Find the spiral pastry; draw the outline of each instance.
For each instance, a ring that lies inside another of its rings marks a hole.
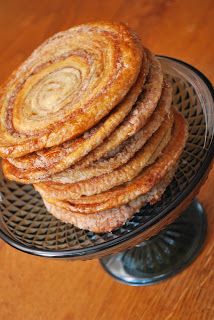
[[[159,184],[155,186],[152,190],[145,195],[141,196],[127,204],[122,206],[118,208],[111,209],[97,213],[89,214],[84,214],[65,209],[60,207],[55,204],[50,203],[46,200],[43,201],[48,211],[52,214],[57,218],[64,222],[73,224],[79,228],[83,229],[87,229],[94,232],[98,233],[105,232],[109,232],[121,226],[136,213],[147,203],[153,203],[159,201],[166,188],[169,184],[173,178],[175,171],[174,167],[163,179]]]
[[[145,125],[149,118],[156,108],[158,101],[161,96],[163,84],[163,74],[160,63],[154,56],[150,53],[151,64],[147,82],[146,82],[141,95],[137,101],[136,105],[134,107],[126,118],[116,130],[106,139],[105,143],[98,147],[80,162],[83,167],[90,164],[100,158],[104,156],[116,148],[124,141],[133,135]]]
[[[115,170],[113,170],[107,174],[105,174],[86,180],[71,184],[70,183],[64,184],[50,182],[37,184],[36,187],[40,192],[40,193],[46,197],[53,197],[56,199],[79,198],[82,196],[90,196],[95,194],[99,194],[112,188],[122,184],[131,180],[137,176],[147,164],[156,150],[163,140],[167,139],[166,144],[168,141],[168,137],[167,133],[172,131],[171,130],[173,122],[173,117],[171,116],[165,120],[161,126],[153,136],[149,140],[143,148],[137,152],[135,156],[126,164],[122,166]],[[43,189],[45,190],[43,194]]]
[[[3,90],[0,101],[1,108],[0,113],[1,118],[0,127],[0,157],[19,157],[37,150],[58,145],[81,134],[96,124],[116,106],[124,97],[136,80],[141,67],[143,52],[142,46],[137,36],[129,30],[127,26],[117,23],[98,22],[77,26],[57,34],[42,44],[11,76]]]
[[[168,115],[170,110],[172,97],[172,87],[168,85],[163,88],[163,93],[160,99],[157,107],[155,111],[150,118],[148,122],[142,129],[133,136],[126,140],[107,157],[102,158],[99,160],[94,162],[87,166],[82,166],[81,164],[77,164],[66,170],[57,174],[53,175],[45,180],[49,181],[63,183],[73,183],[99,176],[103,174],[108,173],[126,163],[133,157],[136,152],[140,150],[152,135],[156,132],[163,122]]]
[[[158,158],[156,162],[147,168],[138,176],[132,180],[127,184],[123,184],[108,191],[95,195],[62,201],[47,197],[47,199],[44,192],[43,194],[44,198],[49,202],[68,210],[90,214],[95,212],[99,212],[121,206],[128,203],[141,195],[145,194],[151,190],[154,186],[160,182],[163,178],[177,163],[185,144],[187,136],[187,126],[185,121],[181,115],[175,111],[174,113],[175,121],[172,136],[162,155]]]
[[[146,54],[144,54],[144,60],[141,67],[140,73],[135,83],[125,97],[112,111],[108,116],[95,126],[78,138],[68,141],[61,145],[41,150],[25,156],[17,158],[8,158],[7,173],[9,170],[8,178],[19,182],[30,183],[34,183],[45,179],[49,176],[64,170],[89,153],[93,149],[102,143],[105,138],[120,124],[132,108],[142,90],[144,84],[148,73],[149,65]]]
[[[187,138],[187,125],[182,116],[172,107],[172,88],[168,76],[163,73],[160,61],[149,50],[144,47],[136,34],[123,24],[103,21],[77,26],[57,34],[43,43],[11,76],[0,94],[0,153],[3,171],[7,178],[22,183],[33,183],[36,190],[40,192],[47,210],[62,221],[96,232],[108,232],[122,225],[146,204],[158,201],[173,177]]]
[[[4,166],[5,172],[10,179],[26,183],[35,183],[46,179],[50,176],[64,170],[73,164],[82,157],[84,158],[77,164],[78,170],[85,167],[116,149],[122,142],[126,140],[144,126],[157,106],[158,101],[161,95],[161,103],[166,100],[170,85],[167,81],[163,81],[163,75],[160,64],[156,58],[147,50],[145,50],[147,55],[150,68],[146,83],[143,88],[145,77],[145,63],[142,64],[141,71],[137,81],[126,96],[113,113],[100,125],[91,129],[91,132],[85,133],[84,136],[73,141],[67,141],[64,145],[40,151],[24,157],[12,159],[8,159],[9,163]],[[126,118],[121,122],[122,117]],[[145,57],[144,62],[148,60]],[[133,103],[137,99],[136,104]],[[104,140],[102,144],[99,143]],[[77,169],[74,165],[75,170]]]

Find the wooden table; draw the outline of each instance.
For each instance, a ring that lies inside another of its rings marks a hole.
[[[0,246],[0,319],[5,320],[55,319],[60,320],[85,320],[90,319],[108,320],[133,319],[156,320],[178,320],[182,319],[201,320],[214,320],[214,256],[213,252],[214,240],[214,203],[213,199],[214,181],[214,170],[212,170],[208,180],[200,192],[199,197],[207,212],[209,226],[207,239],[204,250],[194,263],[182,273],[171,279],[160,284],[149,287],[130,287],[117,283],[106,274],[101,268],[98,261],[78,262],[47,260],[22,253],[17,251],[1,241]],[[57,31],[65,29],[75,24],[98,19],[110,19],[127,22],[131,26],[141,35],[144,43],[156,53],[175,57],[184,60],[198,68],[214,82],[214,43],[213,39],[214,21],[214,0],[173,0],[109,0],[105,1],[75,0],[0,0],[0,81],[2,82],[16,66],[20,64],[31,52],[38,45],[45,39]]]

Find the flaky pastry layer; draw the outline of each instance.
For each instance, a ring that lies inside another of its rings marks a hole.
[[[166,188],[170,183],[174,175],[175,169],[172,169],[162,180],[159,184],[155,186],[152,190],[145,195],[141,196],[127,204],[122,206],[118,208],[115,208],[97,213],[89,214],[84,214],[70,211],[57,206],[45,200],[44,199],[44,203],[48,211],[52,214],[57,218],[64,222],[72,224],[79,228],[89,230],[93,232],[99,233],[106,232],[110,232],[119,227],[123,225],[146,204],[150,202],[153,204],[159,201]]]
[[[139,150],[131,160],[124,165],[115,170],[105,174],[75,183],[70,184],[70,183],[63,184],[56,182],[50,182],[35,184],[36,189],[46,198],[50,197],[56,199],[72,199],[79,198],[83,196],[90,196],[95,194],[99,194],[129,181],[135,178],[143,169],[147,164],[154,153],[158,147],[165,138],[167,139],[167,133],[171,130],[173,123],[173,116],[171,116],[166,118],[162,125],[148,141],[143,148]]]
[[[128,183],[124,184],[102,193],[90,196],[81,197],[77,199],[72,199],[65,201],[57,201],[57,199],[47,198],[48,202],[55,203],[63,208],[78,212],[89,213],[98,212],[121,206],[133,200],[139,196],[145,194],[151,190],[153,186],[157,184],[178,161],[186,142],[187,134],[187,126],[186,122],[181,114],[176,111],[174,113],[175,120],[172,135],[170,141],[156,162],[144,170],[143,170],[141,174]]]
[[[11,75],[2,91],[0,99],[0,157],[19,157],[37,150],[57,145],[76,137],[96,124],[106,115],[122,100],[136,80],[141,67],[143,49],[139,39],[126,25],[119,23],[101,22],[80,25],[54,35],[37,48],[27,60]]]
[[[64,170],[86,155],[97,146],[102,143],[105,138],[110,135],[123,120],[132,108],[142,90],[144,84],[149,70],[149,62],[146,56],[146,50],[144,54],[145,55],[139,76],[136,82],[118,106],[104,119],[98,124],[80,137],[73,140],[70,140],[61,145],[46,149],[41,150],[25,156],[17,158],[8,158],[6,161],[10,162],[5,166],[5,174],[10,179],[25,183],[33,183],[44,180],[51,175]]]

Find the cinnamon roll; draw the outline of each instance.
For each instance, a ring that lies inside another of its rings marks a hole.
[[[60,201],[56,199],[45,197],[45,193],[43,193],[43,197],[49,202],[66,209],[76,212],[80,212],[90,214],[94,212],[99,212],[121,206],[150,191],[165,175],[172,168],[177,164],[185,144],[187,136],[187,126],[183,117],[175,111],[174,114],[175,120],[171,139],[160,157],[152,165],[147,168],[138,176],[129,182],[130,183],[123,184],[108,191],[103,192],[99,194],[77,198],[73,198],[65,201]]]
[[[14,176],[8,175],[8,178],[19,182],[28,183],[34,183],[45,179],[52,174],[63,171],[86,155],[103,141],[121,122],[126,116],[132,108],[142,90],[146,77],[148,73],[149,61],[147,61],[146,54],[140,73],[136,82],[125,97],[111,113],[100,123],[86,132],[80,137],[73,140],[70,140],[59,146],[41,150],[25,156],[17,158],[7,158],[11,165],[8,164],[9,172]]]
[[[12,74],[3,90],[0,100],[1,107],[0,112],[1,119],[0,126],[0,157],[19,157],[37,150],[58,145],[81,134],[96,124],[116,106],[124,97],[136,80],[141,67],[143,52],[143,48],[138,38],[126,25],[119,23],[97,22],[77,26],[57,34],[46,41]]]
[[[36,184],[36,189],[45,197],[52,197],[56,199],[79,198],[82,196],[90,196],[95,194],[99,194],[124,183],[130,181],[136,177],[142,170],[147,164],[156,150],[163,140],[168,139],[168,131],[170,133],[173,122],[173,117],[171,116],[165,120],[161,126],[153,136],[149,140],[143,148],[139,150],[135,156],[125,165],[120,167],[116,170],[112,170],[110,173],[101,175],[96,177],[75,183],[72,184],[68,183],[65,184],[49,182]]]
[[[134,155],[138,151],[142,148],[147,141],[158,129],[161,125],[164,120],[168,115],[170,110],[172,97],[172,92],[171,87],[169,84],[163,88],[163,92],[157,107],[153,114],[151,116],[149,120],[143,128],[133,136],[128,139],[121,144],[115,149],[110,152],[107,156],[103,157],[98,160],[91,163],[90,165],[84,166],[78,163],[70,168],[62,172],[53,175],[44,180],[51,181],[61,183],[72,183],[77,182],[101,175],[112,171],[116,169],[129,161]]]
[[[126,118],[124,122],[107,138],[103,144],[98,147],[80,162],[82,166],[88,165],[93,162],[112,151],[117,147],[124,141],[141,129],[145,124],[155,109],[162,92],[163,80],[163,74],[160,63],[152,54],[151,57],[151,65],[148,80],[145,84],[142,93],[134,107]]]
[[[69,169],[60,173],[59,176],[66,177],[72,177],[72,172],[77,178],[78,172],[80,177],[87,179],[88,174],[88,178],[112,171],[114,169],[127,162],[143,145],[159,127],[167,114],[168,114],[171,104],[172,94],[172,89],[168,81],[165,79],[162,94],[157,107],[148,121],[142,129],[132,137],[132,135],[130,138],[117,148],[117,155],[111,156],[109,161],[100,161],[96,164],[92,163],[86,166],[83,166],[84,161],[90,158],[91,153],[83,159]],[[41,156],[40,160],[36,157],[34,157],[34,167],[29,165],[29,169],[27,166],[23,168],[17,168],[16,166],[20,159],[10,159],[3,161],[4,174],[10,179],[26,183],[35,183],[43,180],[52,181],[56,178],[54,174],[59,167],[61,167],[59,163],[52,167],[43,168],[38,167],[40,162],[45,163],[46,158],[43,153]],[[60,157],[64,164],[68,164],[66,156]],[[49,156],[58,160],[57,153],[54,152]],[[31,157],[25,156],[26,165],[29,162]],[[76,153],[74,149],[69,158],[74,157]],[[62,152],[66,152],[66,148],[61,148]],[[126,149],[131,149],[130,152]],[[124,148],[123,152],[120,151]],[[136,143],[137,139],[139,143]],[[81,150],[87,150],[86,148]],[[89,136],[88,140],[90,140]]]
[[[149,203],[153,203],[159,201],[166,188],[169,184],[174,176],[175,168],[173,168],[163,179],[159,184],[155,186],[152,190],[145,195],[141,196],[127,204],[120,207],[104,211],[98,213],[88,214],[84,214],[67,210],[57,206],[58,205],[50,203],[46,200],[43,201],[48,211],[63,222],[72,224],[79,228],[89,230],[96,233],[109,232],[121,226],[142,208],[145,204]]]
[[[7,178],[24,183],[33,183],[36,190],[40,192],[48,211],[61,220],[95,232],[107,232],[121,226],[146,204],[158,201],[173,177],[187,138],[187,125],[182,116],[171,107],[172,97],[172,90],[170,82],[162,70],[160,62],[149,50],[144,47],[136,34],[123,24],[104,21],[84,24],[59,33],[44,42],[10,77],[0,95],[0,154],[3,158],[2,163],[3,172]]]

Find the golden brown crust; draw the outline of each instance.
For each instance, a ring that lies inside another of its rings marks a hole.
[[[3,91],[0,101],[1,108],[0,113],[1,118],[0,127],[0,156],[5,157],[18,157],[46,147],[55,146],[69,139],[74,138],[93,126],[120,102],[134,83],[140,70],[143,50],[139,40],[125,25],[119,23],[97,22],[74,27],[66,31],[58,33],[46,41],[12,74]]]
[[[148,80],[145,84],[143,91],[136,104],[121,125],[117,127],[115,131],[98,147],[91,152],[78,162],[74,169],[80,169],[91,163],[120,145],[123,141],[132,136],[142,127],[143,127],[156,107],[159,98],[162,91],[163,98],[161,102],[165,103],[171,94],[169,91],[165,90],[169,85],[165,80],[163,89],[162,90],[163,76],[160,64],[156,58],[147,50],[147,54],[150,56],[149,61],[151,61],[150,71],[148,76]],[[45,180],[50,176],[55,173],[62,171],[68,167],[79,156],[79,152],[88,153],[91,149],[87,147],[88,143],[87,139],[83,145],[81,140],[80,143],[80,148],[78,148],[78,141],[74,142],[70,147],[68,142],[68,148],[63,148],[59,147],[49,151],[45,154],[45,152],[41,152],[37,153],[40,157],[28,156],[26,158],[26,165],[29,160],[29,168],[23,170],[16,167],[19,160],[15,160],[9,163],[8,160],[3,161],[3,165],[4,173],[7,177],[9,179],[24,183],[36,183]],[[50,159],[55,159],[56,163],[50,167],[48,165],[49,159],[48,152],[50,153]],[[93,141],[97,141],[99,134],[99,132],[92,135]],[[30,165],[34,160],[37,168],[30,166]],[[72,150],[74,145],[77,146],[76,152]],[[105,132],[105,127],[101,125],[102,132]],[[41,169],[42,163],[48,164]],[[20,163],[24,162],[20,158]],[[67,158],[66,155],[67,150],[68,151]]]
[[[143,47],[138,37],[125,24],[100,21],[76,26],[66,31],[58,33],[46,41],[13,73],[0,93],[0,154],[3,158],[2,165],[5,176],[19,182],[32,183],[41,194],[48,211],[61,220],[95,232],[107,232],[121,226],[139,210],[145,203],[154,203],[159,200],[165,189],[172,179],[187,138],[187,126],[184,119],[174,108],[171,110],[172,91],[167,79],[163,74],[160,62],[149,50]]]
[[[155,109],[157,105],[159,99],[161,95],[163,83],[163,75],[161,65],[155,56],[150,52],[150,56],[151,62],[150,69],[147,82],[145,84],[143,91],[136,104],[129,114],[119,127],[105,140],[103,144],[99,146],[90,153],[79,162],[79,168],[80,166],[84,167],[104,156],[119,146],[122,142],[126,140],[140,130],[144,126]]]
[[[135,156],[126,164],[117,169],[105,174],[86,180],[71,184],[69,183],[64,184],[51,182],[35,184],[36,189],[45,197],[49,197],[57,199],[81,198],[79,197],[84,196],[89,196],[103,192],[122,184],[135,178],[142,170],[147,164],[153,154],[164,139],[168,137],[167,134],[171,130],[173,123],[173,117],[171,116],[165,120],[161,126],[149,140],[143,148],[137,152]]]
[[[115,229],[121,226],[136,213],[140,210],[142,206],[149,202],[152,203],[159,201],[166,188],[172,180],[174,173],[175,169],[173,169],[163,178],[164,179],[148,193],[146,195],[140,196],[126,205],[97,213],[89,214],[84,214],[70,211],[59,207],[44,200],[45,205],[48,211],[52,214],[57,218],[64,222],[72,224],[79,228],[86,229],[95,232],[99,233],[104,232],[110,232]]]
[[[172,96],[172,90],[171,86],[167,83],[165,83],[160,100],[159,99],[158,105],[154,112],[146,124],[141,130],[124,142],[117,148],[107,155],[109,157],[104,157],[93,163],[86,167],[78,166],[78,163],[70,168],[64,171],[47,178],[47,181],[50,181],[62,183],[73,183],[99,176],[102,174],[108,173],[126,163],[131,159],[138,150],[140,150],[147,141],[158,128],[159,128],[167,114],[169,113],[171,104]]]
[[[68,141],[61,145],[33,153],[20,158],[9,158],[7,159],[10,164],[5,165],[5,175],[10,179],[25,183],[33,183],[44,180],[47,177],[57,172],[64,170],[84,156],[102,142],[121,122],[129,112],[140,94],[149,70],[149,63],[146,55],[146,51],[145,49],[144,59],[138,79],[123,100],[111,113],[106,119],[90,130],[84,133],[81,137],[74,140]]]
[[[90,213],[103,211],[126,204],[139,196],[148,193],[167,173],[171,168],[175,166],[184,148],[187,136],[187,125],[182,115],[175,111],[175,122],[172,137],[169,143],[162,154],[155,163],[144,170],[137,178],[133,179],[130,183],[114,188],[111,190],[99,194],[66,201],[57,201],[56,199],[48,198],[48,202],[49,202],[66,209],[77,212]]]

